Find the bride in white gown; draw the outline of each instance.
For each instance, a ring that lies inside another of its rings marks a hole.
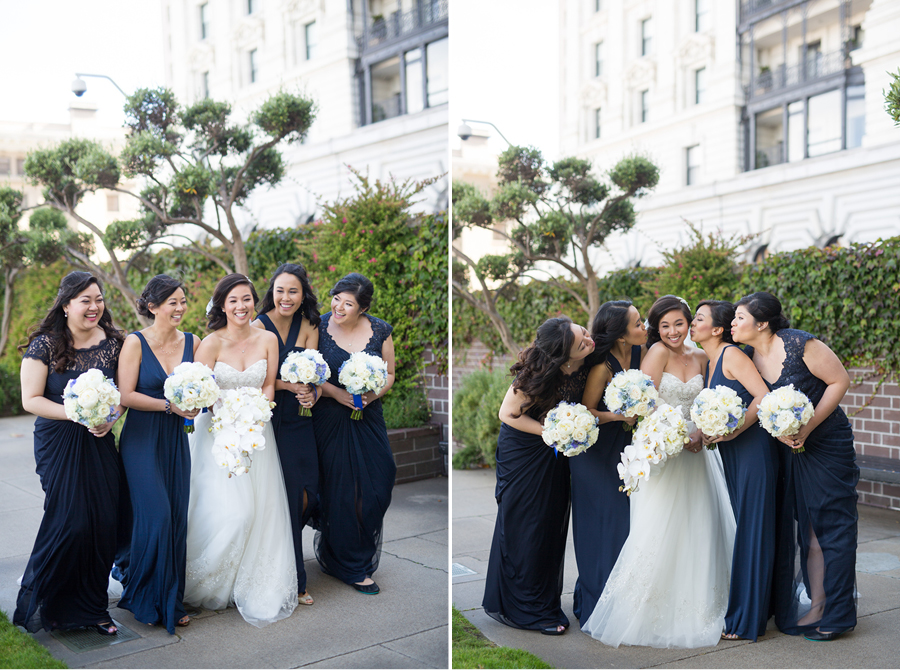
[[[701,448],[697,432],[681,454],[667,461],[662,471],[641,484],[630,500],[630,532],[595,609],[581,630],[604,643],[616,647],[621,644],[660,647],[692,648],[716,645],[723,630],[728,599],[735,524],[719,452]],[[708,360],[702,351],[685,343],[692,318],[686,303],[675,296],[665,296],[655,302],[648,315],[648,345],[655,340],[640,368],[653,378],[663,402],[680,407],[687,420],[694,397],[704,388],[704,374]],[[691,432],[697,430],[689,420]]]
[[[297,605],[296,570],[288,505],[273,430],[270,423],[264,428],[265,448],[252,454],[252,463],[248,475],[230,477],[212,458],[213,435],[209,433],[211,414],[205,413],[197,417],[189,442],[192,462],[188,516],[185,604],[218,610],[234,604],[247,622],[260,627],[289,616]],[[252,286],[244,275],[234,274],[221,279],[216,288],[209,315],[211,334],[202,341],[195,359],[211,367],[221,388],[257,387],[272,399],[278,360],[278,339],[270,332],[250,327],[257,298]]]

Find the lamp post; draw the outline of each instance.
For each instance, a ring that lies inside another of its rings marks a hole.
[[[112,83],[120,93],[127,98],[128,94],[110,77],[106,75],[98,74],[76,73],[76,78],[72,84],[72,91],[76,96],[81,97],[87,89],[86,84],[82,78],[85,77],[93,77],[106,79]]]
[[[472,130],[468,123],[475,123],[488,125],[494,128],[499,135],[509,146],[513,146],[511,142],[504,136],[497,126],[490,122],[468,119],[462,119],[463,123],[458,128],[457,135],[464,141],[470,138],[472,134]]]

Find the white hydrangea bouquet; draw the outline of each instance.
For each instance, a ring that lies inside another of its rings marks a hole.
[[[63,393],[63,403],[66,415],[69,419],[90,428],[96,427],[115,420],[120,416],[115,407],[121,402],[120,393],[112,379],[108,378],[99,369],[91,368],[68,382]]]
[[[301,352],[293,351],[288,354],[280,369],[280,373],[282,380],[292,383],[298,383],[320,385],[330,378],[331,372],[321,353],[313,349],[306,349]],[[311,416],[311,409],[301,406],[298,413],[302,416]]]
[[[619,489],[629,495],[638,490],[640,481],[646,481],[653,473],[658,472],[667,459],[679,455],[689,440],[689,431],[687,422],[684,418],[680,407],[673,407],[667,404],[661,404],[652,414],[640,421],[636,429],[631,444],[626,447],[621,456],[621,463],[616,467],[623,484]]]
[[[560,402],[557,406],[550,410],[543,421],[542,439],[547,445],[566,456],[570,457],[580,454],[595,443],[599,435],[598,420],[584,405],[576,403]]]
[[[379,393],[385,386],[387,382],[387,364],[384,360],[377,356],[363,352],[352,353],[348,360],[343,363],[339,369],[338,380],[353,397],[356,408],[351,412],[351,418],[359,421],[362,417],[362,407],[361,395],[367,392]]]
[[[772,391],[765,396],[760,403],[758,413],[758,419],[763,428],[774,437],[794,435],[798,432],[801,426],[805,425],[812,419],[815,410],[811,402],[805,394],[795,389],[792,384]],[[804,446],[791,450],[796,453],[805,451]]]
[[[690,412],[691,419],[706,436],[712,437],[729,435],[743,426],[747,407],[731,387],[719,385],[714,388],[703,389],[694,400]],[[713,443],[706,446],[711,450],[716,449],[718,443]]]
[[[213,372],[208,366],[199,362],[184,362],[175,367],[172,374],[168,376],[164,383],[164,397],[183,411],[190,411],[210,407],[219,398],[220,390],[215,380]],[[184,433],[194,433],[194,420],[185,418],[184,423]]]
[[[650,414],[656,406],[659,396],[651,378],[637,369],[629,369],[616,374],[607,386],[604,395],[604,401],[609,411],[628,417],[639,417],[639,421]],[[626,423],[622,427],[627,431],[632,430],[632,426]]]
[[[262,450],[266,444],[263,432],[266,422],[271,420],[274,403],[270,402],[260,389],[252,387],[241,388],[223,390],[214,406],[214,414],[209,431],[215,435],[211,453],[218,464],[229,471],[229,478],[233,475],[239,476],[248,472],[251,465],[251,451]]]

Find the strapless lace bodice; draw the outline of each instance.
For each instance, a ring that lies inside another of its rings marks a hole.
[[[674,407],[680,406],[682,414],[686,420],[690,421],[690,409],[695,398],[704,387],[703,377],[699,374],[685,382],[668,372],[663,372],[659,390],[659,394],[662,401]]]
[[[217,384],[222,389],[234,389],[244,387],[250,387],[261,388],[265,380],[267,372],[267,359],[262,359],[252,364],[243,371],[239,371],[226,363],[219,361],[215,363],[214,373]]]

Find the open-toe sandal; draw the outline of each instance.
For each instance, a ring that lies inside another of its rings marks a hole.
[[[310,606],[314,604],[314,600],[311,595],[307,592],[302,592],[304,593],[298,594],[298,603],[302,605]]]
[[[92,628],[101,635],[108,636],[116,635],[118,631],[117,626],[111,621],[107,622],[97,623],[92,626]]]

